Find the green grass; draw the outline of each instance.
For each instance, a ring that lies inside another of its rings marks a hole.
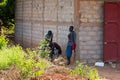
[[[2,32],[0,33],[5,34],[14,34],[14,29],[15,25],[13,23],[10,27],[9,25],[9,28],[2,26],[1,29]]]
[[[21,71],[21,75],[25,78],[30,76],[35,75],[35,76],[40,74],[44,73],[44,70],[43,69],[50,65],[50,61],[49,63],[47,60],[40,58],[44,56],[39,56],[41,55],[47,56],[45,55],[47,55],[49,51],[45,50],[46,51],[41,51],[40,49],[39,54],[35,52],[37,51],[33,51],[29,49],[26,49],[26,53],[22,48],[23,47],[16,45],[18,46],[11,45],[13,46],[8,46],[8,39],[5,39],[7,38],[3,35],[1,36],[0,37],[0,69],[4,69],[3,70],[8,68],[12,65],[16,65]]]
[[[91,66],[84,65],[83,63],[79,63],[78,66],[76,66],[74,70],[71,70],[71,74],[79,74],[83,77],[90,80],[98,80],[99,78],[98,72],[96,68]]]
[[[8,44],[8,38],[7,40],[6,36],[2,35],[0,37],[0,50],[2,47],[6,47]]]
[[[5,47],[0,50],[0,69],[5,69],[14,64],[17,65],[22,61],[24,60],[26,55],[24,51],[23,51],[21,47],[17,46],[14,46],[10,47]]]
[[[50,66],[50,63],[44,59],[40,58],[39,55],[38,55],[29,49],[27,49],[27,53],[24,51],[23,50],[20,46],[13,46],[11,47],[5,47],[0,50],[0,69],[6,69],[10,67],[12,65],[16,65],[21,71],[21,75],[25,78],[26,78],[33,75],[38,75],[44,73],[44,70],[43,69],[47,67],[49,64]]]

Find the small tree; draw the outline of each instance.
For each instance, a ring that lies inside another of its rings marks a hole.
[[[15,0],[0,0],[0,18],[2,20],[3,23],[2,26],[9,28],[10,26],[13,26],[14,23],[15,13],[14,13],[15,12]],[[0,30],[2,30],[0,29]],[[1,27],[0,27],[1,28]]]
[[[0,6],[5,6],[7,4],[7,0],[0,0]]]

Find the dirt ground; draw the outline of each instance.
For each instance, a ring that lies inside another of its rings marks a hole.
[[[114,65],[116,66],[109,64],[105,64],[105,66],[103,67],[97,67],[98,71],[99,71],[99,75],[102,76],[102,77],[107,79],[108,80],[120,80],[120,63],[118,64]]]

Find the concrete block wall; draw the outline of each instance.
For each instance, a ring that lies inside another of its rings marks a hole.
[[[43,16],[44,4],[44,0],[33,0],[32,4],[31,3],[32,7],[32,14],[31,17],[32,15],[32,20],[35,21],[43,21]],[[32,0],[31,0],[31,1],[32,1]]]
[[[76,10],[74,3],[75,0],[17,0],[16,3],[16,24],[15,31],[16,41],[20,44],[21,44],[25,47],[34,47],[38,45],[39,45],[39,41],[44,39],[44,36],[48,30],[52,30],[54,35],[53,41],[59,43],[62,48],[63,52],[63,54],[65,54],[65,50],[67,43],[67,36],[69,32],[68,29],[70,25],[74,25],[75,21],[75,8]],[[104,22],[103,18],[104,18],[103,14],[104,5],[104,1],[109,1],[107,0],[78,0],[79,2],[79,11],[76,11],[80,14],[79,21],[80,24],[76,27],[77,35],[77,40],[78,38],[77,45],[78,49],[77,50],[78,58],[82,61],[88,62],[89,63],[93,63],[97,61],[101,61],[103,56],[103,22]],[[113,1],[115,0],[110,0]]]
[[[81,22],[79,30],[79,40],[80,44],[79,47],[80,55],[79,53],[80,57],[80,60],[83,61],[90,63],[93,63],[97,61],[101,61],[103,56],[103,12],[104,6],[103,8],[104,2],[105,1],[98,0],[100,1],[90,0],[92,1],[84,0],[82,1],[80,1],[80,22]]]
[[[22,29],[23,31],[22,27],[23,29],[23,24],[22,20],[23,16],[23,10],[22,6],[23,8],[22,4],[23,4],[22,0],[16,0],[16,4],[15,15],[15,22],[16,20],[15,25],[15,39],[17,43],[22,44],[22,36],[23,38],[22,34],[23,32]]]
[[[45,0],[45,6],[44,4],[45,9],[44,14],[44,20],[47,21],[57,21],[57,0]]]
[[[94,24],[90,23],[86,24],[87,23],[81,23],[80,27],[79,38],[80,45],[79,46],[80,56],[80,60],[84,60],[83,61],[92,63],[94,63],[89,61],[95,61],[93,62],[98,61],[102,60],[103,48],[103,24],[102,26],[99,22],[98,24],[92,23]]]
[[[44,36],[42,35],[44,34],[43,31],[44,33],[43,29],[43,25],[39,23],[33,23],[32,26],[32,34],[31,32],[32,36],[31,38],[32,38],[31,42],[32,40],[32,45],[30,46],[35,46],[39,45],[40,40],[42,40]]]
[[[23,17],[22,12],[23,11],[22,4],[22,0],[17,0],[16,3],[16,7],[15,12],[16,16],[15,14],[16,19],[22,19],[22,15]]]
[[[32,0],[23,0],[23,20],[31,20],[32,7]]]
[[[21,28],[23,28],[22,25],[23,27],[22,22],[18,21],[20,22],[16,22],[15,25],[16,25],[15,30],[15,39],[17,43],[22,45],[22,41],[23,35],[22,37],[23,32],[22,34],[23,29]]]
[[[83,22],[87,22],[85,23],[92,22],[90,23],[95,22],[103,22],[103,13],[104,5],[104,1],[99,1],[101,0],[97,1],[93,0],[94,1],[89,1],[85,0],[87,1],[80,1],[80,8],[81,16],[80,21]]]
[[[58,21],[61,22],[73,22],[74,20],[74,15],[73,17],[74,13],[74,0],[68,0],[70,1],[66,0],[58,0],[58,6],[59,4],[58,9]]]
[[[67,40],[68,26],[73,25],[74,15],[74,0],[69,0],[71,1],[65,0],[17,0],[16,3],[16,25],[15,30],[16,42],[17,42],[25,47],[34,47],[38,45],[39,45],[39,41],[44,39],[44,37],[48,30],[52,30],[54,35],[53,41],[56,42],[58,42],[61,46],[65,46],[67,44],[62,44],[64,43],[62,42],[67,43]],[[65,49],[65,47],[62,48]],[[58,36],[61,35],[63,36]],[[61,27],[63,28],[60,28]],[[64,51],[65,53],[65,50]]]
[[[31,0],[32,2],[31,6],[32,5],[31,19],[30,23],[31,21],[32,25],[32,27],[31,25],[32,29],[31,32],[32,30],[31,35],[32,33],[31,37],[32,35],[31,40],[32,38],[31,43],[32,41],[31,47],[34,47],[39,45],[40,40],[42,40],[44,36],[44,25],[43,21],[44,17],[43,15],[44,7],[44,0]]]
[[[28,47],[29,46],[30,48],[31,44],[31,38],[32,38],[31,34],[32,36],[31,32],[32,28],[31,30],[31,22],[23,22],[23,40],[22,38],[23,42],[23,47]]]

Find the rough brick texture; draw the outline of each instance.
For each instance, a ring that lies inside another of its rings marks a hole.
[[[15,30],[16,42],[17,42],[25,47],[32,47],[37,46],[39,45],[39,41],[44,39],[44,37],[48,30],[52,30],[52,31],[54,35],[53,41],[58,42],[63,49],[64,49],[63,52],[65,52],[65,48],[67,41],[68,26],[73,25],[74,15],[74,0],[69,0],[71,1],[65,0],[17,0],[16,3],[16,25]]]
[[[76,23],[75,15],[76,9],[74,4],[75,0],[17,0],[16,3],[16,18],[15,37],[17,42],[25,47],[31,47],[38,46],[40,40],[44,39],[44,36],[48,30],[52,30],[54,35],[54,37],[53,41],[58,42],[62,48],[64,55],[67,42],[67,39],[68,29],[70,25],[74,25],[74,23]],[[80,60],[83,61],[90,63],[93,63],[97,61],[102,60],[103,50],[103,22],[104,22],[103,18],[104,18],[103,14],[104,4],[104,0],[79,0],[79,11],[77,11],[79,14],[80,15],[79,20],[79,25],[75,28],[77,33],[77,55]],[[115,1],[116,0],[111,0],[111,1]]]
[[[90,0],[92,1],[80,1],[80,8],[81,16],[80,21],[83,22],[87,22],[85,23],[92,22],[97,22],[95,23],[99,22],[103,22],[103,8],[104,10],[103,5],[103,1],[98,0],[100,1],[94,1]]]
[[[103,5],[104,2],[99,0],[100,1],[90,0],[92,1],[83,0],[85,1],[80,1],[80,15],[81,13],[80,19],[81,25],[80,23],[79,34],[79,40],[80,44],[79,46],[80,56],[80,60],[85,61],[89,63],[94,63],[94,62],[102,60],[103,48],[103,8],[104,10]]]
[[[81,23],[79,30],[80,29],[79,35],[79,39],[80,45],[79,44],[80,55],[80,59],[83,60],[92,61],[89,59],[93,59],[92,62],[94,59],[94,62],[100,60],[102,60],[102,55],[103,51],[102,53],[103,49],[103,25],[100,24],[102,23],[96,23],[98,24],[94,23]]]

